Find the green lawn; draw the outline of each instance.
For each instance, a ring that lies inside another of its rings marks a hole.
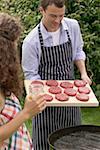
[[[82,108],[82,124],[88,124],[99,125],[100,127],[100,105],[99,107],[87,108]]]
[[[31,119],[27,121],[26,120],[26,125],[29,131],[31,136],[32,136],[32,120]]]
[[[84,108],[83,106],[82,111],[82,124],[88,124],[95,125],[99,125],[100,127],[100,107],[96,107],[90,108],[92,107],[88,108]],[[30,120],[26,122],[26,124],[31,135],[32,137],[32,121]]]

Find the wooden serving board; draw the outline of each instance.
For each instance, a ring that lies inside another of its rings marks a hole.
[[[56,98],[55,100],[55,94],[52,94],[48,92],[48,90],[50,87],[45,84],[46,82],[46,80],[41,80],[44,84],[44,94],[47,94],[52,95],[53,99],[51,102],[47,102],[47,106],[73,106],[88,107],[94,107],[99,106],[99,103],[89,84],[86,84],[86,88],[87,86],[90,90],[90,93],[88,94],[89,98],[90,99],[86,102],[81,101],[77,100],[75,96],[69,96],[69,100],[67,101],[62,101],[64,102],[60,101],[59,102]],[[31,84],[32,80],[24,80],[25,90],[26,88],[26,93],[29,94],[29,85]],[[72,83],[75,81],[69,80],[60,80],[58,81],[57,79],[58,85],[59,87],[60,85],[60,83],[63,82],[67,81]],[[77,87],[76,86],[72,87],[77,90]],[[60,87],[62,90],[63,93],[64,89]]]

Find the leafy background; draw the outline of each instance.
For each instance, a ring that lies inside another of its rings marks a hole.
[[[93,81],[93,83],[92,87],[99,101],[100,99],[100,51],[99,47],[100,43],[100,6],[100,1],[98,0],[66,0],[66,13],[65,15],[71,18],[73,18],[77,19],[80,25],[83,38],[84,42],[84,50],[86,53],[87,54],[86,65],[88,72]],[[38,10],[38,8],[39,0],[31,0],[33,1],[27,0],[0,0],[0,12],[6,12],[15,16],[19,16],[21,19],[21,20],[23,27],[23,32],[20,39],[19,47],[20,53],[21,51],[21,46],[22,42],[25,37],[31,30],[31,29],[37,25],[41,18],[41,16]],[[77,76],[77,71],[76,74]]]
[[[99,101],[100,101],[100,49],[99,51],[100,39],[100,1],[98,0],[66,0],[66,16],[77,19],[80,25],[83,38],[84,42],[84,51],[85,51],[87,55],[86,66],[89,74],[92,78],[93,81],[92,88],[93,89],[95,94]],[[38,8],[39,0],[0,0],[0,12],[6,12],[15,16],[19,16],[21,19],[23,30],[20,40],[19,46],[20,58],[21,56],[21,47],[23,40],[25,37],[31,30],[33,28],[38,24],[41,18],[41,16],[38,10]],[[84,108],[85,107],[81,108],[82,112],[82,124],[90,124],[99,125],[100,127],[100,107],[92,108],[93,107],[87,108],[88,107]],[[26,124],[31,135],[32,137],[32,123],[31,119],[26,122]],[[24,103],[24,100],[25,94],[21,100],[21,104],[23,107]],[[79,75],[77,71],[76,72],[76,78],[80,76]]]

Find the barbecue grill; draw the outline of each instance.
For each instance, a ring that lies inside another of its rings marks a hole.
[[[70,127],[58,130],[53,133],[49,136],[48,140],[51,150],[100,150],[100,126],[88,125],[79,125],[81,126]]]

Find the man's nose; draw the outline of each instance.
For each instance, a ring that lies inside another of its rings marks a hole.
[[[58,16],[55,18],[55,22],[59,23],[61,21],[61,17]]]

